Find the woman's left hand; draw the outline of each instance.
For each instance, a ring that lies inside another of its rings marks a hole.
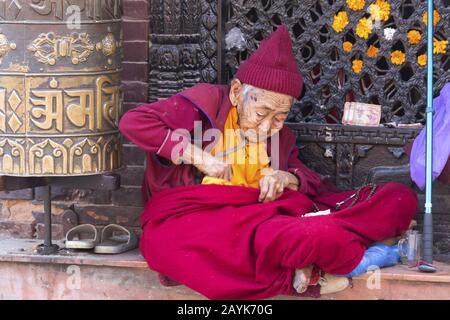
[[[260,193],[258,201],[261,202],[266,202],[273,201],[279,198],[283,192],[286,187],[290,188],[295,190],[296,185],[298,189],[298,179],[292,174],[288,172],[280,170],[275,170],[270,173],[265,175],[261,178],[259,183],[260,187]]]

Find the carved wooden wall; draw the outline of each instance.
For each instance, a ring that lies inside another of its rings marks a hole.
[[[383,108],[382,122],[412,123],[424,121],[426,68],[422,63],[423,55],[426,51],[426,27],[424,23],[424,13],[426,9],[426,1],[416,0],[400,0],[396,1],[380,0],[308,0],[304,1],[288,0],[237,0],[225,2],[224,13],[227,17],[223,27],[227,33],[237,27],[242,33],[246,45],[240,48],[232,43],[225,44],[231,49],[222,52],[225,57],[227,79],[231,79],[241,61],[247,58],[257,47],[260,41],[283,23],[290,29],[294,50],[305,84],[301,98],[295,103],[287,123],[292,127],[298,136],[298,142],[302,150],[299,157],[311,167],[324,174],[330,175],[341,189],[350,189],[362,184],[369,169],[377,165],[403,165],[409,161],[401,147],[414,138],[419,130],[401,129],[391,129],[367,130],[363,128],[356,129],[340,125],[345,100],[382,104]],[[437,13],[435,38],[442,48],[435,56],[435,95],[450,79],[450,47],[446,49],[450,35],[450,1],[435,1]],[[362,22],[371,23],[365,30]],[[355,65],[355,61],[360,61],[361,65]]]
[[[300,100],[295,104],[288,121],[294,122],[339,123],[342,117],[344,101],[355,101],[381,104],[383,108],[382,122],[412,123],[423,120],[426,101],[425,89],[426,70],[423,59],[426,52],[426,26],[424,19],[427,0],[303,0],[235,0],[227,2],[226,9],[228,18],[225,27],[227,31],[236,26],[243,32],[247,46],[239,50],[233,47],[225,53],[228,77],[232,77],[240,62],[253,52],[261,40],[274,30],[281,23],[287,25],[290,30],[298,64],[305,81],[305,88]],[[436,95],[450,79],[450,0],[439,0],[435,2],[435,28],[434,91]]]
[[[217,26],[217,1],[209,0],[151,0],[150,5],[150,81],[150,101],[169,96],[185,88],[200,82],[208,82],[213,83],[217,81],[217,69],[216,65],[217,51],[217,40],[216,36]]]

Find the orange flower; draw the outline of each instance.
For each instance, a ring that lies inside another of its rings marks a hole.
[[[348,16],[346,11],[341,11],[336,15],[335,14],[332,26],[332,27],[335,31],[336,32],[342,32],[348,24],[349,22]]]
[[[416,45],[420,42],[421,38],[421,33],[419,31],[415,30],[410,30],[407,35],[408,40],[410,44],[415,45]]]
[[[347,53],[352,51],[353,44],[351,42],[347,41],[345,41],[342,46],[344,51],[347,52]]]
[[[367,54],[369,58],[374,58],[378,53],[379,49],[373,45],[370,45],[367,50]]]
[[[395,65],[400,65],[404,63],[406,59],[405,53],[399,50],[395,50],[395,51],[391,53],[391,59],[392,63],[397,64]]]
[[[423,67],[427,65],[427,55],[425,54],[421,54],[423,55],[419,55],[417,60],[419,65]]]
[[[363,61],[359,59],[356,59],[352,61],[352,70],[357,74],[361,73],[362,70],[364,65]]]
[[[434,10],[433,15],[433,25],[435,26],[439,23],[441,18],[439,12],[436,10]],[[426,26],[428,21],[428,16],[426,11],[423,16],[423,22]]]

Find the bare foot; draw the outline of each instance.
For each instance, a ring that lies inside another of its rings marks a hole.
[[[294,277],[292,284],[297,293],[302,293],[306,291],[310,282],[313,266],[308,266],[302,269],[296,269]]]
[[[319,281],[320,287],[320,293],[321,295],[335,293],[341,291],[345,289],[349,286],[349,279],[345,277],[340,277],[325,273],[321,278]]]

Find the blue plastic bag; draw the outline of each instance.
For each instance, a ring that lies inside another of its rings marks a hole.
[[[399,263],[400,257],[399,251],[397,246],[390,246],[382,244],[378,244],[370,247],[366,250],[364,255],[361,261],[358,265],[352,272],[348,274],[343,276],[351,278],[359,275],[373,269],[375,267],[381,268],[386,267],[393,266]]]

